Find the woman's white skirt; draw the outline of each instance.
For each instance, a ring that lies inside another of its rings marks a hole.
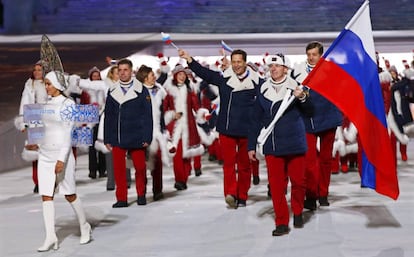
[[[71,149],[69,155],[67,162],[65,164],[64,174],[63,178],[56,187],[56,181],[55,167],[59,153],[61,149],[52,148],[44,146],[41,146],[39,150],[38,168],[38,172],[39,194],[53,197],[55,192],[64,195],[71,195],[76,193],[75,168],[75,162],[74,155]]]

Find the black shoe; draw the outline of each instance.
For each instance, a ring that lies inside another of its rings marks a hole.
[[[260,177],[258,176],[253,176],[253,185],[258,185],[260,182]]]
[[[116,203],[111,206],[114,208],[119,208],[128,207],[128,205],[127,201],[117,201]]]
[[[88,177],[90,177],[92,179],[96,179],[97,175],[96,176],[96,171],[94,172],[90,171]]]
[[[237,207],[246,207],[246,200],[238,199],[237,203]]]
[[[107,177],[107,174],[105,173],[99,173],[99,178],[103,178]]]
[[[215,155],[209,155],[208,160],[211,161],[216,161],[217,159]]]
[[[224,161],[223,160],[219,160],[218,163],[219,165],[223,165],[224,163]]]
[[[156,201],[160,200],[164,198],[164,194],[161,192],[157,193],[154,193],[153,198],[154,201]]]
[[[38,185],[35,185],[33,191],[33,193],[38,193],[39,192]]]
[[[276,229],[272,231],[272,235],[275,236],[281,236],[289,233],[290,230],[288,226],[286,225],[279,225],[275,227],[277,228]]]
[[[174,185],[175,188],[180,191],[181,190],[185,190],[187,189],[187,185],[183,182],[176,182]]]
[[[110,191],[114,191],[116,189],[114,188],[108,188],[105,190]]]
[[[268,189],[267,194],[270,199],[272,195],[271,196],[270,186],[268,183],[267,187]]]
[[[329,206],[330,204],[328,201],[327,197],[321,197],[320,196],[319,201],[320,206]]]
[[[349,171],[355,172],[358,171],[358,166],[356,162],[350,162],[349,165]]]
[[[196,169],[195,172],[195,176],[199,176],[203,174],[202,173],[201,169]]]
[[[145,195],[143,196],[138,196],[137,200],[137,204],[140,205],[146,205],[147,201],[146,203],[146,199]]]
[[[311,198],[307,198],[306,200],[305,198],[304,204],[304,208],[309,209],[307,210],[311,210],[313,211],[317,209],[316,200],[316,199]]]
[[[231,195],[226,195],[225,200],[225,201],[228,205],[231,208],[236,209],[237,207],[237,202],[235,196]]]
[[[294,219],[293,223],[295,228],[303,228],[304,224],[302,214],[298,215],[294,215],[293,219],[294,217]]]

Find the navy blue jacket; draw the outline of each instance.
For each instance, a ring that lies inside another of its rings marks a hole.
[[[311,116],[313,109],[313,102],[309,96],[304,102],[295,99],[276,123],[272,132],[263,145],[263,154],[267,155],[284,156],[289,155],[304,154],[307,150],[306,133],[304,124],[301,115]],[[256,99],[254,109],[253,122],[249,133],[248,142],[248,150],[256,150],[257,138],[260,132],[261,128],[266,127],[270,124],[277,112],[282,102],[283,98],[275,97],[275,93],[270,91],[272,90],[270,82],[266,81],[260,88],[260,93]],[[293,92],[285,88],[294,90],[298,83],[289,77],[283,84],[285,89],[282,90],[280,94],[287,92]]]
[[[125,95],[119,85],[119,83],[109,90],[106,101],[105,109],[104,130],[104,143],[126,149],[132,149],[143,148],[143,144],[146,143],[150,144],[152,140],[153,130],[152,110],[151,99],[148,91],[140,82],[133,78],[133,86]]]
[[[309,89],[310,97],[314,106],[314,109],[312,117],[307,117],[309,116],[303,115],[302,117],[304,121],[307,133],[316,133],[321,132],[341,126],[343,121],[343,117],[342,114],[337,107],[324,97],[318,93],[311,89]]]
[[[392,113],[400,131],[403,132],[403,126],[409,123],[413,122],[413,120],[410,108],[410,103],[414,102],[414,80],[410,80],[406,78],[404,78],[392,86],[391,91],[392,95],[391,102],[391,109]],[[397,90],[401,97],[399,100],[400,106],[397,106],[397,102],[394,95]],[[397,109],[400,109],[402,113],[398,113]]]
[[[241,83],[230,67],[222,74],[219,72],[213,71],[204,67],[194,60],[189,64],[189,68],[198,76],[208,83],[219,87],[220,105],[220,109],[216,126],[216,130],[220,133],[228,136],[241,137],[248,137],[249,124],[251,121],[252,112],[257,89],[264,81],[260,78],[257,73],[248,67],[249,76]]]
[[[312,101],[314,108],[314,113],[312,117],[302,116],[304,121],[307,133],[317,133],[332,129],[342,125],[343,119],[342,113],[339,110],[339,109],[323,96],[311,89],[309,90]],[[293,78],[301,83],[304,81],[308,74],[308,65],[305,61],[300,63],[296,64],[291,74]]]

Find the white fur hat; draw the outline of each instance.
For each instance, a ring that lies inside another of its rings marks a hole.
[[[92,73],[96,72],[100,72],[98,73],[102,72],[95,66],[89,70],[88,73],[88,77],[91,77]]]
[[[55,88],[61,91],[67,90],[66,89],[66,84],[65,86],[64,75],[61,73],[56,71],[52,71],[48,73],[47,73],[45,77],[45,79],[48,79]],[[58,75],[60,78],[60,74],[62,78],[60,79],[59,80]]]
[[[174,75],[177,74],[177,73],[182,71],[185,72],[185,69],[183,65],[179,64],[177,64],[172,71],[173,76]]]

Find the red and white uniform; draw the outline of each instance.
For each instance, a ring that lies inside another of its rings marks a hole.
[[[174,170],[176,182],[187,183],[188,175],[191,170],[191,160],[190,158],[204,153],[204,148],[198,133],[194,115],[199,109],[199,103],[196,95],[190,88],[183,84],[177,86],[168,81],[165,87],[168,93],[164,101],[165,121],[167,128],[171,135],[171,143],[176,152],[173,160],[174,164]],[[176,113],[182,113],[181,118],[176,120],[175,117]]]

